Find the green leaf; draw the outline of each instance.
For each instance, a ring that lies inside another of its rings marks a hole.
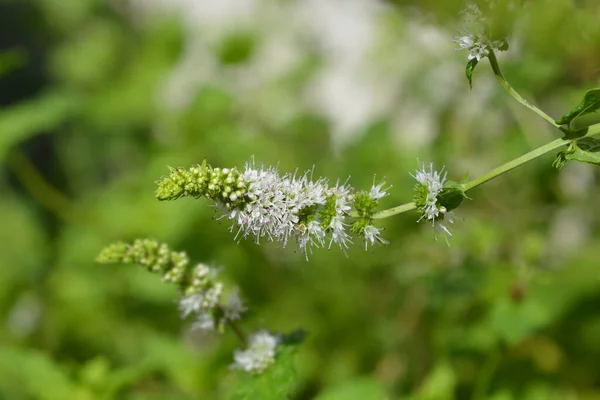
[[[32,100],[18,104],[9,108],[0,109],[0,160],[4,157],[9,148],[16,143],[31,136],[54,129],[71,116],[78,107],[80,103],[79,96],[66,92],[56,92],[52,91],[44,94]]]
[[[475,58],[474,58],[470,60],[469,60],[466,66],[466,76],[468,80],[470,89],[472,89],[472,75],[475,68],[479,61]]]
[[[499,337],[510,344],[516,343],[530,335],[549,321],[549,311],[541,304],[532,300],[521,302],[515,302],[507,298],[500,298],[494,305],[491,311],[490,318],[490,324]]]
[[[574,108],[570,112],[566,114],[560,119],[555,121],[558,125],[570,125],[574,119],[587,114],[597,111],[600,107],[600,88],[596,88],[591,90],[586,93],[582,101]]]
[[[447,362],[444,361],[437,364],[431,373],[427,377],[425,381],[419,389],[414,397],[411,397],[411,400],[450,400],[454,399],[454,392],[457,382],[457,377],[451,365]]]
[[[441,205],[445,207],[448,212],[458,207],[461,203],[463,199],[467,197],[464,191],[462,184],[452,181],[446,181],[443,186],[443,192],[439,197],[439,201]]]
[[[560,152],[553,164],[558,169],[562,168],[567,161],[572,160],[600,165],[600,139],[587,137],[577,140],[573,140],[566,149]]]
[[[68,399],[74,399],[77,388],[60,365],[55,363],[47,354],[34,350],[29,350],[6,347],[0,347],[0,388],[0,393],[10,393],[14,395],[6,398],[25,398],[18,395],[27,394],[33,398],[41,400]]]
[[[326,389],[317,396],[314,400],[382,400],[387,399],[385,388],[382,383],[373,378],[367,377],[362,378],[358,378],[351,381],[347,381]]]
[[[277,348],[277,354],[275,363],[267,368],[261,375],[251,375],[242,371],[238,372],[241,376],[238,385],[231,398],[233,400],[252,400],[256,399],[267,400],[279,400],[286,399],[293,390],[297,379],[297,374],[294,364],[293,355],[299,346],[304,340],[306,334],[303,330],[297,330],[283,337],[281,343]]]

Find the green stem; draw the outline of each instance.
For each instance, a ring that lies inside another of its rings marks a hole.
[[[410,211],[416,208],[415,202],[411,202],[385,210],[374,213],[372,217],[374,219],[382,219],[390,217],[399,214]],[[350,214],[354,217],[356,216]]]
[[[465,192],[469,191],[482,184],[496,177],[522,165],[558,148],[568,144],[570,142],[562,138],[559,138],[536,149],[504,164],[483,175],[464,184],[463,188]]]
[[[234,321],[230,319],[227,319],[227,323],[233,330],[235,334],[244,346],[248,346],[248,341],[246,336],[240,326]],[[222,312],[224,312],[223,308],[220,305],[219,308]]]
[[[556,123],[554,119],[532,104],[530,103],[517,92],[508,82],[504,77],[501,71],[495,54],[490,47],[488,58],[489,60],[496,78],[502,87],[514,98],[522,104],[537,114],[558,129],[563,130],[564,128]]]
[[[72,208],[71,201],[56,188],[46,181],[30,160],[19,150],[15,148],[7,158],[7,163],[12,170],[23,185],[40,204],[61,218],[68,221],[73,221],[70,212]]]
[[[518,167],[541,156],[568,144],[571,141],[561,138],[559,138],[506,163],[475,179],[474,179],[463,185],[463,190],[467,192],[484,183],[513,169]],[[378,212],[373,214],[372,219],[382,219],[413,210],[417,207],[413,201],[402,205]],[[600,134],[600,124],[589,126],[588,136]],[[351,217],[358,217],[357,213],[352,213]]]

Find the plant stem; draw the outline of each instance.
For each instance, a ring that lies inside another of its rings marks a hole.
[[[227,322],[233,330],[235,334],[245,347],[248,344],[246,336],[242,330],[236,322],[230,319],[227,319]]]
[[[504,77],[501,71],[495,54],[490,47],[488,58],[489,60],[496,78],[502,87],[514,98],[526,107],[533,111],[548,122],[558,129],[563,130],[564,128],[557,124],[554,119],[532,104],[530,103],[517,92],[508,82]]]
[[[381,219],[385,218],[406,212],[410,211],[416,208],[415,202],[411,202],[402,205],[378,212],[373,214],[372,219]]]
[[[570,142],[562,138],[559,138],[536,149],[506,163],[481,176],[481,177],[474,179],[463,185],[463,189],[465,192],[469,191],[482,184],[498,176],[524,164],[537,158],[549,152],[568,144]]]
[[[71,201],[56,188],[46,181],[30,160],[18,149],[14,149],[7,158],[7,163],[23,185],[40,204],[62,219],[72,222],[70,211],[72,207]]]

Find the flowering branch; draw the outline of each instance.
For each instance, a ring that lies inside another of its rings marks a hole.
[[[150,271],[161,275],[163,281],[178,285],[180,292],[179,306],[182,319],[195,313],[196,319],[191,329],[216,330],[223,333],[228,324],[247,350],[234,351],[234,362],[231,366],[232,369],[241,369],[254,374],[261,373],[275,361],[276,348],[279,342],[279,335],[272,335],[263,329],[247,338],[237,321],[247,309],[241,301],[237,287],[230,292],[226,302],[222,302],[223,284],[215,279],[219,271],[202,263],[192,266],[186,253],[172,251],[168,245],[148,239],[139,239],[130,244],[118,242],[105,247],[97,257],[97,261],[103,263],[115,263],[138,264]]]
[[[276,167],[256,169],[252,163],[247,163],[243,172],[235,168],[214,168],[205,161],[201,164],[187,169],[179,168],[171,169],[170,174],[157,181],[156,197],[160,200],[174,200],[188,195],[195,198],[204,197],[215,202],[222,217],[232,221],[231,232],[236,231],[236,238],[253,237],[257,244],[262,239],[280,242],[284,248],[290,239],[294,237],[300,250],[308,256],[313,247],[328,248],[335,244],[345,251],[352,242],[352,235],[362,238],[366,248],[377,243],[387,243],[380,235],[381,229],[373,226],[373,211],[380,199],[388,194],[383,182],[372,185],[370,191],[356,191],[349,185],[338,180],[334,186],[330,186],[325,178],[312,179],[312,171],[306,171],[303,175],[289,174],[280,175]]]

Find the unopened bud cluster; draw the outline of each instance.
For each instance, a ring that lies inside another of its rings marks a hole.
[[[104,248],[97,258],[98,263],[119,263],[138,264],[152,272],[160,274],[165,282],[177,284],[180,288],[181,298],[179,302],[182,317],[183,319],[194,313],[196,319],[191,328],[212,329],[217,329],[222,332],[225,328],[227,321],[239,319],[242,312],[246,310],[239,297],[237,288],[233,289],[227,298],[227,302],[222,301],[224,288],[222,282],[215,280],[219,270],[201,263],[192,266],[186,253],[172,251],[168,245],[148,239],[137,239],[131,245],[120,241]]]
[[[338,182],[330,187],[326,178],[312,179],[312,171],[307,171],[300,176],[289,174],[280,175],[278,169],[274,167],[256,169],[252,163],[247,163],[243,172],[235,168],[215,168],[205,163],[186,169],[179,168],[171,169],[170,174],[157,182],[156,196],[160,200],[173,200],[184,196],[205,197],[218,204],[223,216],[233,221],[231,230],[236,232],[236,238],[252,237],[257,243],[262,239],[279,242],[285,247],[291,237],[295,239],[301,251],[307,254],[312,251],[313,246],[330,248],[334,244],[345,250],[352,241],[351,234],[360,237],[365,241],[365,248],[378,242],[386,243],[380,236],[380,230],[372,225],[372,214],[380,199],[388,194],[382,184],[372,186],[371,190],[356,193],[349,185]],[[354,220],[350,221],[351,212]]]

